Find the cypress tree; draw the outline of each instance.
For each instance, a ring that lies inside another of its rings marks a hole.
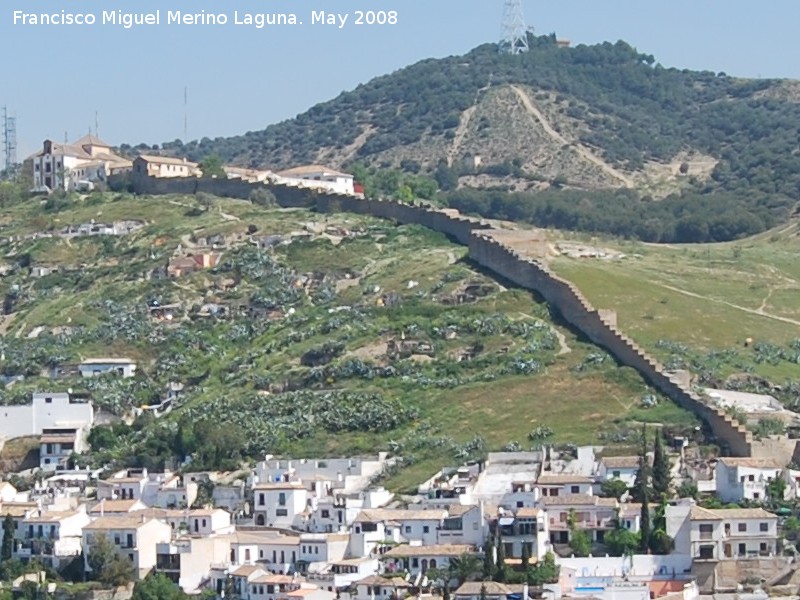
[[[671,474],[669,461],[664,449],[660,430],[655,434],[654,449],[654,455],[652,471],[652,483],[655,500],[661,501],[669,497],[669,490],[671,482]]]
[[[642,428],[640,451],[638,458],[638,469],[631,492],[632,499],[636,502],[645,502],[645,498],[649,496],[648,492],[648,488],[650,484],[650,468],[647,458],[647,444],[646,427],[644,424]]]
[[[650,542],[650,535],[651,527],[649,509],[649,500],[646,486],[645,488],[640,513],[640,539],[639,548],[642,553],[648,553]]]
[[[490,535],[486,541],[484,553],[483,574],[483,579],[489,581],[493,580],[495,572],[494,541],[492,536]]]
[[[505,550],[500,533],[498,531],[496,542],[496,566],[495,579],[499,582],[505,582],[507,578],[505,559]]]
[[[5,561],[10,560],[12,556],[14,535],[15,535],[15,523],[10,513],[7,513],[4,519],[2,527],[3,532],[2,545],[0,549],[0,560]]]

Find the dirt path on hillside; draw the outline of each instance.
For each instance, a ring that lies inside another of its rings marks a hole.
[[[462,113],[459,124],[452,143],[447,153],[447,163],[449,167],[452,167],[454,158],[457,156],[461,145],[468,131],[469,124],[478,106],[474,105],[468,108]]]
[[[707,301],[725,305],[754,315],[761,316],[775,320],[800,326],[800,321],[764,312],[761,308],[757,309],[752,309],[721,300],[698,294],[679,288],[665,284],[656,283],[661,287],[691,297]]]
[[[560,144],[570,146],[585,160],[594,164],[607,174],[621,182],[628,188],[634,188],[634,181],[620,172],[584,147],[577,143],[573,144],[567,140],[557,131],[553,128],[544,115],[535,105],[526,92],[520,88],[514,85],[510,85],[511,89],[515,92],[526,109],[540,124],[547,134],[554,140]]]

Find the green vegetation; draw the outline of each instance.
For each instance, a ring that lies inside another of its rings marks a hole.
[[[320,216],[301,210],[265,209],[244,201],[174,196],[153,198],[110,194],[66,198],[55,213],[29,203],[3,209],[1,235],[23,235],[96,219],[145,221],[145,227],[127,236],[62,239],[57,237],[5,241],[3,248],[10,271],[0,282],[8,313],[3,322],[1,373],[16,380],[0,397],[3,403],[25,403],[33,390],[87,390],[97,405],[119,417],[142,413],[130,426],[123,423],[95,428],[90,437],[92,452],[76,460],[98,464],[160,467],[167,461],[191,460],[193,468],[236,468],[244,460],[270,453],[299,456],[363,454],[385,449],[403,457],[402,467],[384,482],[395,489],[408,489],[445,464],[480,458],[490,449],[546,443],[625,443],[643,420],[659,422],[677,433],[694,430],[696,418],[654,394],[633,369],[619,368],[608,356],[553,323],[548,308],[521,291],[504,289],[462,260],[467,250],[426,229],[345,214]],[[135,378],[49,376],[51,369],[96,356],[131,357],[139,364]],[[166,264],[176,254],[200,253],[194,245],[214,234],[228,239],[217,266],[173,278],[164,277]],[[152,416],[172,381],[185,385],[165,416]],[[277,236],[282,242],[267,250],[250,243],[249,236]],[[30,277],[30,268],[40,263],[63,268],[43,277]],[[160,318],[151,308],[179,303],[173,319]],[[206,306],[224,307],[228,313],[204,313]]]
[[[673,195],[661,200],[643,197],[637,192],[626,190],[608,191],[550,190],[533,193],[510,194],[502,191],[486,191],[460,189],[442,195],[444,203],[464,213],[494,218],[530,223],[536,226],[615,235],[651,242],[676,243],[697,243],[733,240],[759,233],[786,221],[796,202],[795,197],[779,196],[756,192],[722,192],[702,194],[690,192]]]
[[[550,190],[527,195],[475,194],[456,190],[448,199],[452,205],[485,215],[526,220],[540,225],[614,234],[656,242],[699,242],[737,239],[785,221],[800,196],[800,156],[795,151],[800,129],[800,104],[792,101],[790,83],[774,80],[747,80],[716,73],[668,68],[622,41],[561,49],[553,36],[530,37],[531,52],[518,56],[501,55],[494,44],[483,45],[462,56],[426,60],[364,84],[287,121],[236,137],[166,142],[161,150],[199,160],[213,154],[226,162],[274,168],[314,162],[321,154],[336,166],[352,167],[371,193],[403,199],[432,198],[436,188],[454,191],[461,176],[481,176],[483,181],[470,180],[469,185],[508,190],[507,177]],[[553,155],[574,155],[577,147],[595,153],[603,162],[641,182],[648,181],[653,169],[666,171],[675,184],[668,191],[654,190],[656,196],[674,195],[659,203],[632,193],[581,194],[569,187],[607,188],[621,181],[586,183],[573,160],[553,160]],[[529,159],[542,128],[525,111],[509,109],[522,107],[512,88],[529,95],[568,143],[556,139],[546,168]],[[485,148],[487,164],[465,167],[460,161]],[[508,137],[530,130],[529,146],[507,143]],[[691,155],[711,161],[702,173],[692,172]],[[471,138],[470,151],[461,147]]]

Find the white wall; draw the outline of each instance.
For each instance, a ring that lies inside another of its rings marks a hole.
[[[635,555],[631,557],[612,557],[556,558],[556,563],[562,566],[575,569],[577,578],[586,577],[621,577],[625,575],[632,577],[648,577],[657,576],[672,577],[674,571],[675,577],[688,576],[692,566],[692,560],[688,554],[671,554],[669,555]]]
[[[35,393],[32,400],[32,404],[20,406],[0,406],[0,438],[12,438],[24,436],[41,435],[44,429],[73,427],[77,429],[89,429],[93,422],[94,414],[92,405],[88,403],[70,403],[68,393]]]

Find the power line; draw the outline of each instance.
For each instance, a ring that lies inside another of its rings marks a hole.
[[[12,116],[8,116],[7,106],[3,106],[3,126],[2,130],[3,134],[4,162],[4,169],[8,174],[17,163],[16,117]]]
[[[528,30],[525,21],[522,0],[505,0],[502,27],[502,33],[500,45],[500,51],[506,53],[514,55],[520,54],[528,51],[529,47],[527,38]]]

